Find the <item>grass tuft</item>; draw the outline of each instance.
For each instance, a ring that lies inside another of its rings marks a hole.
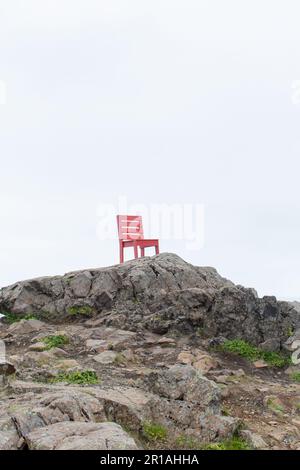
[[[167,437],[167,429],[163,426],[159,424],[150,422],[145,422],[143,425],[143,434],[145,438],[149,441],[155,442],[158,441],[162,441],[166,439]]]
[[[233,436],[232,438],[227,440],[221,441],[217,443],[212,443],[202,446],[202,450],[218,450],[216,451],[225,450],[251,450],[251,448],[245,440],[238,436]]]
[[[35,315],[33,314],[31,314],[17,315],[11,312],[1,312],[5,317],[4,316],[4,321],[9,324],[12,324],[18,322],[22,320],[26,320],[37,319]]]
[[[93,311],[92,307],[88,306],[72,306],[74,307],[69,307],[67,310],[68,314],[73,315],[89,316],[92,315]]]
[[[300,372],[293,372],[290,376],[290,378],[295,382],[299,382],[300,384]]]
[[[99,382],[96,372],[90,370],[86,370],[84,371],[62,372],[58,374],[55,378],[51,379],[50,378],[50,383],[66,382],[71,384],[86,385],[98,384]]]
[[[43,338],[42,341],[46,344],[47,348],[45,349],[49,350],[55,347],[61,347],[69,343],[69,340],[67,336],[63,335],[51,335]]]

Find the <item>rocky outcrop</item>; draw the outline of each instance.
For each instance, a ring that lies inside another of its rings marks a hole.
[[[254,290],[238,286],[220,276],[213,268],[192,266],[173,254],[164,253],[150,258],[143,258],[107,268],[95,269],[69,273],[63,276],[41,278],[17,283],[0,291],[0,311],[22,316],[30,314],[52,322],[81,321],[90,319],[94,325],[108,325],[133,331],[137,331],[145,328],[155,333],[164,334],[168,332],[193,333],[198,332],[208,337],[243,338],[253,343],[267,346],[272,340],[272,349],[279,349],[287,339],[291,330],[295,331],[300,325],[300,314],[290,303],[277,301],[275,297],[259,298]]]
[[[212,443],[224,446],[233,439],[242,439],[241,445],[257,449],[278,448],[300,449],[299,401],[300,397],[299,370],[297,365],[290,366],[288,358],[300,342],[299,313],[291,304],[277,301],[275,297],[259,298],[254,290],[235,285],[222,277],[212,268],[194,267],[173,254],[163,254],[150,258],[144,258],[108,268],[69,273],[63,276],[36,279],[17,283],[0,291],[0,312],[6,313],[8,321],[0,320],[0,339],[2,347],[0,370],[0,449],[56,449],[106,449],[169,448],[190,449],[192,444],[199,447]],[[260,346],[264,356],[255,357],[234,354],[224,347],[217,347],[227,339],[243,339]]]

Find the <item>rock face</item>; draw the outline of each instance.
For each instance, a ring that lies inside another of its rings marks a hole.
[[[123,450],[137,450],[138,448],[135,442],[120,426],[115,423],[97,423],[75,422],[61,422],[33,431],[27,435],[27,443],[29,449],[40,450]]]
[[[295,331],[300,325],[300,314],[290,303],[277,301],[275,297],[258,298],[254,290],[238,286],[220,276],[213,268],[192,266],[173,254],[164,253],[154,257],[135,260],[108,268],[94,269],[70,273],[63,276],[41,278],[17,283],[0,291],[0,311],[21,315],[32,314],[38,317],[52,322],[79,321],[90,319],[98,322],[98,326],[105,324],[133,331],[145,328],[155,333],[162,334],[173,331],[189,334],[198,331],[209,337],[242,338],[256,344],[263,344],[272,340],[272,349],[279,349],[287,339],[289,330]],[[39,330],[39,323],[33,320],[26,328]]]

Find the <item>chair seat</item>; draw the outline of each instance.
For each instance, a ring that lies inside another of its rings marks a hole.
[[[124,246],[130,246],[130,247],[135,245],[141,247],[149,247],[154,246],[158,244],[158,239],[139,239],[135,240],[123,240],[122,242]]]

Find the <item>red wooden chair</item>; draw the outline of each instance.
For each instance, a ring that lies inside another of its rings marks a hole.
[[[119,237],[120,257],[120,263],[124,263],[124,248],[129,247],[134,247],[134,257],[138,259],[138,247],[140,247],[142,258],[145,254],[145,247],[155,247],[156,254],[159,254],[159,243],[158,239],[144,239],[142,220],[142,216],[117,215],[118,233]]]

